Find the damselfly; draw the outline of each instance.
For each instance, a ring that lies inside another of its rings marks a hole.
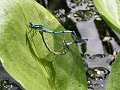
[[[38,32],[39,32],[42,38],[44,44],[47,49],[51,52],[55,54],[63,55],[66,54],[66,48],[70,48],[68,47],[74,43],[82,43],[85,41],[83,40],[79,40],[78,41],[77,36],[75,32],[75,31],[66,30],[62,31],[54,31],[47,28],[42,25],[30,23],[29,26],[33,31]],[[63,40],[62,44],[63,42],[63,46],[61,50],[55,51],[53,50],[55,49],[51,49],[48,44],[47,44],[45,39],[43,33],[48,33],[54,35],[52,36],[57,35],[70,34],[71,34],[71,35],[73,39],[73,41],[69,42],[68,42],[65,40]]]

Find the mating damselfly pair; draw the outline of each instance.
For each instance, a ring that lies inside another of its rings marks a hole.
[[[41,34],[43,41],[47,49],[51,52],[58,55],[65,55],[67,50],[66,49],[70,50],[69,49],[74,42],[81,53],[78,55],[82,55],[84,62],[85,60],[86,75],[88,83],[88,90],[106,90],[106,86],[108,77],[111,72],[112,64],[115,60],[117,53],[118,52],[120,51],[120,47],[116,42],[116,38],[115,39],[114,36],[116,37],[116,34],[114,31],[113,33],[110,29],[102,19],[96,9],[94,5],[92,0],[79,0],[76,2],[77,0],[65,0],[69,9],[70,9],[69,14],[67,11],[67,15],[64,14],[65,10],[64,9],[60,9],[56,11],[58,17],[64,22],[64,20],[66,17],[70,19],[73,23],[74,22],[78,32],[68,30],[62,31],[58,31],[58,32],[51,30],[47,28],[42,25],[30,23],[30,27],[34,30],[32,31],[38,32]],[[71,34],[73,41],[69,42],[65,40],[62,41],[64,42],[60,42],[63,44],[63,50],[59,52],[58,51],[54,51],[54,49],[50,50],[49,46],[45,41],[43,33],[48,33],[54,36],[55,35],[64,35]],[[79,32],[80,36],[79,38],[78,34]],[[112,33],[112,35],[111,36],[111,31]],[[106,28],[107,26],[107,30]]]
[[[43,42],[46,47],[50,52],[55,54],[56,55],[65,55],[67,53],[66,50],[67,48],[69,51],[69,46],[70,48],[73,43],[75,43],[78,47],[78,48],[80,51],[80,55],[83,54],[83,56],[82,56],[85,62],[86,66],[85,65],[86,69],[86,73],[88,81],[88,89],[91,90],[105,90],[105,87],[107,80],[106,80],[111,71],[111,65],[114,60],[115,59],[113,55],[105,54],[102,52],[96,50],[99,48],[95,48],[95,50],[93,50],[94,51],[96,52],[93,53],[92,54],[92,50],[90,54],[90,52],[88,52],[93,49],[90,48],[93,42],[91,42],[96,40],[92,39],[94,40],[90,39],[90,38],[92,34],[91,35],[87,35],[87,34],[84,36],[85,32],[83,31],[81,31],[79,32],[84,35],[81,37],[84,37],[83,39],[79,38],[76,33],[75,31],[65,30],[67,31],[56,31],[58,32],[51,30],[50,30],[42,25],[30,23],[30,28],[34,31],[39,32],[43,40]],[[54,49],[49,48],[49,46],[46,42],[44,38],[43,32],[44,33],[48,33],[53,35],[54,38],[54,35],[59,35],[66,34],[64,35],[70,34],[73,39],[73,41],[69,42],[68,42],[64,40],[62,43],[63,43],[63,48],[64,46],[63,50],[62,50],[58,52],[59,51],[54,51]],[[82,47],[80,46],[84,44],[85,44],[86,44],[86,46],[88,53],[85,53],[81,52]],[[87,31],[90,33],[88,29]]]

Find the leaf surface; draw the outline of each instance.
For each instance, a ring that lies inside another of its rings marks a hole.
[[[100,14],[109,25],[109,26],[115,30],[120,33],[120,0],[108,0],[110,1],[106,0],[94,0],[95,5],[97,9]]]
[[[45,46],[39,33],[34,31],[29,28],[29,22],[40,24],[44,26],[49,29],[56,31],[64,30],[64,29],[49,11],[48,11],[36,2],[32,0],[0,0],[0,59],[4,67],[9,74],[16,80],[27,90],[86,90],[86,80],[83,62],[76,46],[77,45],[73,45],[70,49],[66,55],[55,55],[48,51]],[[46,41],[49,47],[55,50],[61,49],[63,40],[71,41],[72,39],[70,35],[66,35],[59,36],[61,35],[55,36],[57,35],[44,34],[45,38]]]

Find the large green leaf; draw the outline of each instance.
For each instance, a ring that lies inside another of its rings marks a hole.
[[[110,26],[112,28],[118,32],[120,33],[120,0],[108,0],[110,1],[106,0],[93,0],[97,9],[100,14]]]
[[[73,45],[70,49],[66,55],[55,55],[48,51],[45,46],[39,33],[37,32],[30,31],[29,24],[30,21],[34,23],[36,23],[41,24],[50,29],[53,30],[59,31],[60,30],[64,30],[64,29],[54,17],[44,8],[43,7],[32,0],[0,0],[0,59],[4,67],[11,76],[16,80],[27,90],[86,90],[86,79],[84,69],[83,62],[76,46],[77,45]],[[63,36],[55,36],[47,34],[44,34],[46,42],[48,43],[49,47],[56,50],[62,47],[62,43],[64,39],[69,41],[72,40],[70,36],[71,35]]]

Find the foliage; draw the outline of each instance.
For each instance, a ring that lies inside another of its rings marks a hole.
[[[9,74],[16,80],[27,90],[86,90],[86,80],[84,68],[82,60],[77,48],[75,44],[69,49],[67,54],[65,55],[55,55],[49,52],[46,48],[39,33],[37,32],[32,31],[29,27],[29,22],[37,23],[43,25],[49,29],[58,31],[60,30],[64,30],[64,29],[54,17],[44,8],[36,2],[32,0],[0,0],[0,59],[4,67]],[[64,39],[68,41],[72,40],[69,34],[66,38],[66,36],[55,36],[47,34],[44,34],[45,37],[48,44],[50,48],[57,50],[62,47],[62,43]]]
[[[120,0],[109,0],[109,2],[106,0],[94,0],[95,5],[98,11],[103,18],[109,25],[109,26],[115,30],[120,33]]]

